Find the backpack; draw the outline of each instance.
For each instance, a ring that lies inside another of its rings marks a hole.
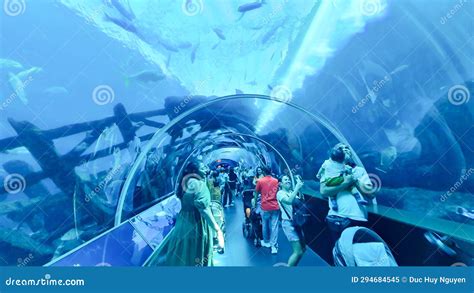
[[[295,197],[292,204],[293,213],[291,217],[285,208],[281,203],[279,203],[283,209],[285,213],[292,221],[293,225],[297,226],[298,227],[302,227],[307,221],[311,214],[303,199],[296,197]]]
[[[293,215],[292,220],[293,218],[293,223],[297,226],[303,226],[308,220],[311,215],[311,213],[304,200],[304,199],[299,198],[297,196],[294,200],[292,205],[293,209]]]

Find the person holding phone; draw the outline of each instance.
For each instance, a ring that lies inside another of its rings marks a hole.
[[[285,175],[280,178],[280,189],[277,194],[277,198],[279,203],[282,217],[282,226],[284,233],[291,245],[293,251],[288,260],[288,266],[296,266],[301,259],[305,251],[305,246],[304,238],[301,227],[294,225],[292,218],[293,212],[293,207],[292,205],[300,190],[304,184],[300,176],[296,176],[296,184],[294,190],[291,190],[292,184],[289,176]]]

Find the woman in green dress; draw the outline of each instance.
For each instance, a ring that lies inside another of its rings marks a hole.
[[[177,217],[175,226],[159,246],[145,263],[144,266],[212,266],[213,252],[213,238],[215,232],[217,234],[218,244],[219,248],[224,248],[224,238],[223,233],[213,216],[209,206],[211,200],[209,190],[205,181],[205,175],[207,168],[202,162],[196,161],[189,162],[179,180],[181,183],[177,190],[176,194],[181,201],[181,210]]]

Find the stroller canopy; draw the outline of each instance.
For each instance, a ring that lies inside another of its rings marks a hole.
[[[333,250],[334,261],[336,266],[398,266],[388,246],[378,234],[368,228],[362,227],[350,227],[343,231]]]

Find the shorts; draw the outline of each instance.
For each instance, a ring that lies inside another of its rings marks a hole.
[[[302,241],[303,237],[302,236],[301,230],[299,227],[297,228],[294,226],[292,221],[290,220],[283,219],[282,222],[282,227],[285,235],[290,242],[297,241]]]

